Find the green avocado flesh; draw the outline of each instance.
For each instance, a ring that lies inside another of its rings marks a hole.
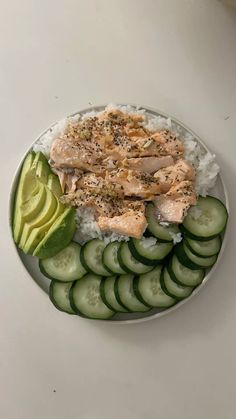
[[[28,175],[32,166],[35,157],[35,153],[31,152],[27,156],[24,161],[19,178],[19,180],[15,196],[14,210],[12,226],[14,242],[18,243],[22,230],[23,226],[23,222],[22,218],[21,207],[27,199],[27,190],[29,190],[28,183]]]
[[[54,255],[65,247],[71,240],[75,231],[75,210],[59,203],[59,198],[63,194],[58,177],[52,172],[45,156],[40,152],[36,153],[30,152],[26,157],[23,163],[15,196],[15,200],[12,224],[13,238],[17,245],[27,254],[33,254],[41,258],[45,258]]]
[[[30,230],[30,234],[27,237],[26,241],[22,249],[25,253],[32,254],[38,245],[47,233],[51,227],[56,221],[60,215],[64,212],[65,208],[64,206],[57,201],[57,205],[55,210],[53,214],[49,219],[48,221],[37,227],[32,227],[34,228]]]
[[[43,161],[39,161],[36,168],[36,177],[38,181],[44,184],[46,184],[48,183],[48,179],[51,172],[50,166],[46,163]]]
[[[46,197],[45,202],[41,210],[37,216],[29,222],[25,223],[22,231],[21,238],[19,243],[19,247],[23,250],[26,242],[32,230],[37,227],[41,227],[44,224],[50,221],[53,216],[57,206],[57,200],[48,188],[46,188]]]
[[[57,198],[61,197],[63,193],[62,190],[59,179],[55,174],[51,173],[48,178],[47,186]]]
[[[35,250],[33,255],[41,259],[51,257],[55,255],[67,246],[72,239],[74,235],[76,227],[75,218],[75,210],[72,208],[67,208],[61,215],[54,224],[53,224],[44,238],[39,244]]]

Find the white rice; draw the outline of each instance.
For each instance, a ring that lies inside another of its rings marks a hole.
[[[182,236],[181,232],[175,233],[170,231],[169,233],[170,235],[173,240],[173,244],[176,244],[181,242],[182,240]]]
[[[94,210],[87,208],[81,208],[77,209],[76,213],[77,229],[74,238],[74,240],[81,244],[83,244],[90,240],[94,238],[98,238],[103,241],[107,244],[114,241],[128,241],[130,237],[121,235],[114,233],[102,233],[95,219]]]
[[[141,241],[144,248],[145,249],[147,249],[153,246],[157,243],[157,239],[154,237],[143,237]]]
[[[219,167],[215,160],[215,155],[205,151],[196,139],[188,132],[169,118],[153,115],[141,108],[137,107],[133,107],[129,105],[125,106],[110,104],[105,108],[109,110],[114,109],[119,109],[125,113],[132,114],[138,114],[144,116],[144,121],[140,124],[151,131],[159,131],[165,129],[171,130],[179,136],[184,141],[185,147],[185,158],[196,168],[196,191],[198,195],[206,196],[210,189],[214,187],[219,171]],[[89,209],[77,209],[77,219],[78,227],[75,238],[78,242],[83,243],[93,238],[99,238],[105,240],[105,242],[129,240],[128,236],[122,236],[115,233],[106,234],[102,233],[97,224],[93,212]],[[82,115],[78,114],[72,117],[68,117],[60,121],[39,138],[33,147],[34,152],[41,151],[49,159],[51,146],[54,140],[64,133],[69,123],[80,119],[84,119],[98,114],[100,112],[92,111]],[[177,243],[182,240],[181,233],[173,234],[173,242]]]

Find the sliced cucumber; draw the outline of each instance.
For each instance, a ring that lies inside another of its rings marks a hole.
[[[151,203],[149,203],[146,208],[146,217],[148,224],[148,230],[156,237],[157,237],[160,242],[172,242],[173,240],[172,234],[177,234],[179,231],[178,225],[174,224],[170,224],[167,226],[161,225],[156,216],[155,213],[156,210],[154,205]]]
[[[167,268],[172,280],[178,283],[179,285],[190,286],[196,287],[198,285],[202,282],[205,273],[203,269],[194,270],[190,269],[182,264],[179,260],[176,255],[173,255],[169,264]]]
[[[191,208],[188,213],[183,222],[184,231],[189,237],[198,240],[209,240],[215,237],[221,233],[225,228],[227,223],[228,215],[227,210],[222,202],[216,198],[210,196],[205,197],[199,197],[196,205]]]
[[[118,277],[117,278],[115,282],[115,294],[117,299],[120,303],[122,305],[129,311],[134,312],[145,312],[150,310],[151,309],[147,305],[142,303],[136,296],[134,292],[133,284],[134,280],[134,275],[130,274],[126,274],[128,275],[122,275]]]
[[[61,311],[65,312],[69,314],[75,314],[75,312],[72,308],[70,302],[69,295],[73,282],[61,282],[53,281],[52,279],[50,286],[49,292],[49,296],[52,302],[57,309]]]
[[[105,267],[102,261],[103,253],[104,250],[106,246],[104,242],[101,240],[97,239],[93,239],[88,242],[82,247],[81,256],[81,261],[83,265],[88,271],[97,275],[108,276],[112,275],[111,274]]]
[[[164,292],[174,299],[183,299],[189,296],[192,292],[194,287],[189,287],[180,285],[173,281],[170,276],[168,272],[167,268],[164,268],[161,275],[161,286]]]
[[[109,243],[104,250],[102,260],[105,267],[110,271],[115,274],[124,274],[126,273],[121,267],[118,260],[118,251],[121,244],[120,242],[116,241],[115,242]]]
[[[107,307],[102,300],[100,292],[100,288],[102,277],[92,274],[88,274],[79,280],[75,282],[71,289],[70,294],[70,300],[72,308],[79,314],[88,318],[97,319],[107,319],[111,318],[115,313]]]
[[[118,302],[116,297],[115,294],[114,286],[115,284],[116,276],[110,276],[112,277],[107,277],[105,278],[101,281],[100,290],[101,297],[104,303],[112,310],[116,312],[127,312],[127,310]]]
[[[172,243],[163,243],[157,242],[147,247],[148,241],[155,238],[151,237],[149,238],[145,238],[139,239],[131,238],[128,244],[130,250],[133,256],[139,261],[147,265],[156,265],[162,262],[165,257],[169,254],[173,247]]]
[[[68,246],[54,256],[49,258],[43,259],[39,261],[39,267],[42,273],[49,278],[57,281],[68,282],[73,281],[79,279],[84,276],[87,272],[81,263],[80,259],[81,247],[78,243],[71,242]]]
[[[185,243],[186,245],[191,251],[194,254],[201,257],[208,257],[213,256],[219,253],[221,246],[221,240],[220,236],[219,236],[207,241],[199,241],[191,239],[187,237],[185,239]]]
[[[161,287],[160,280],[162,268],[160,265],[147,274],[143,274],[138,277],[134,280],[134,290],[135,294],[139,300],[148,305],[154,307],[162,308],[166,308],[171,306],[176,303],[176,300],[171,297],[164,292]]]
[[[201,269],[206,269],[211,267],[215,263],[217,259],[217,255],[216,255],[209,257],[199,257],[192,253],[186,245],[185,243],[181,243],[180,245],[175,247],[175,252],[180,262],[185,266],[193,270],[203,268]]]
[[[140,274],[148,272],[153,268],[153,266],[149,266],[140,262],[135,258],[133,257],[129,248],[128,243],[124,242],[123,242],[120,247],[118,251],[118,260],[122,269],[123,269],[127,272],[131,273]]]

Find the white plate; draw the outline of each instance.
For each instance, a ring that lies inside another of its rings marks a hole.
[[[153,309],[146,313],[122,314],[118,314],[108,321],[116,324],[121,323],[134,323],[141,322],[160,317],[169,313],[177,309],[190,300],[203,288],[205,284],[212,275],[220,262],[224,250],[226,239],[226,234],[225,234],[221,250],[216,263],[212,269],[208,272],[203,281],[193,292],[189,297],[181,301],[169,309]],[[38,286],[39,286],[47,293],[48,293],[50,282],[51,281],[42,275],[38,267],[38,259],[34,257],[25,254],[15,246],[17,253],[29,274]],[[176,125],[183,133],[190,133],[199,143],[205,151],[210,151],[205,144],[199,137],[183,124],[171,116],[150,108],[140,106],[139,109],[145,109],[148,114],[167,118],[171,118],[172,124]],[[221,175],[219,174],[214,188],[210,192],[210,194],[220,199],[225,205],[229,212],[228,196],[226,188]],[[9,221],[11,225],[11,216],[13,209],[14,198],[17,181],[22,163],[26,155],[24,155],[15,175],[10,195]],[[87,109],[77,112],[71,116],[78,114],[82,115],[93,110],[98,111],[103,110],[105,106],[98,106]],[[52,128],[54,124],[38,137],[39,138]],[[32,145],[26,154],[28,153],[33,146],[34,142]],[[104,322],[104,320],[95,320],[100,321]]]

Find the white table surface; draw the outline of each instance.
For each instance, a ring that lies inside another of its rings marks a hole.
[[[170,419],[236,419],[236,270],[235,253],[236,170],[235,166],[236,138],[236,10],[222,5],[216,0],[24,0],[0,0],[0,109],[1,113],[0,136],[1,147],[0,252],[0,419]],[[92,322],[58,313],[44,294],[29,277],[15,254],[8,228],[8,195],[13,174],[21,156],[38,134],[54,121],[81,108],[112,101],[139,103],[160,109],[180,119],[200,135],[217,155],[230,194],[231,214],[229,239],[224,256],[216,273],[203,290],[189,303],[165,318],[141,324],[125,326]]]

